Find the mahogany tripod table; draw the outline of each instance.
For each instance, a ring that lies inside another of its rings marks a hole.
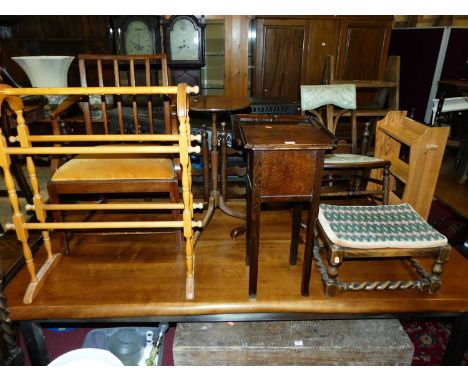
[[[243,97],[211,96],[196,96],[190,97],[190,110],[200,112],[207,112],[211,113],[211,148],[210,152],[211,172],[211,187],[207,211],[203,219],[203,223],[202,230],[196,232],[194,238],[196,244],[196,242],[213,217],[215,209],[219,207],[224,213],[237,218],[245,220],[245,213],[233,210],[225,204],[223,196],[220,192],[218,179],[219,159],[217,125],[217,113],[222,112],[232,112],[248,108],[251,104],[251,100]]]

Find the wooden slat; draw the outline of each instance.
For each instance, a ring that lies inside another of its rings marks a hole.
[[[148,104],[147,102],[148,113],[149,125],[150,133],[154,134],[153,117],[153,108],[151,98],[151,96],[148,96]],[[150,63],[149,59],[145,59],[145,73],[146,85],[149,86],[151,85],[150,67]]]
[[[398,159],[393,161],[390,167],[390,171],[392,175],[393,175],[401,181],[405,183],[406,184],[408,180],[409,168],[408,164]]]
[[[118,116],[119,126],[119,130],[121,134],[124,134],[124,126],[123,117],[122,104],[122,100],[121,96],[118,96],[117,101]],[[120,75],[119,71],[118,62],[117,60],[113,60],[114,76],[114,82],[116,87],[120,87]]]
[[[174,145],[168,146],[129,146],[123,145],[117,150],[115,146],[99,146],[91,147],[87,146],[79,147],[34,147],[28,148],[10,147],[4,150],[8,155],[59,155],[82,154],[132,154],[143,153],[147,154],[162,153],[175,153],[179,152],[179,147]]]
[[[131,141],[140,141],[153,142],[151,141],[177,142],[179,138],[177,135],[172,135],[160,134],[153,136],[143,134],[135,135],[107,134],[95,134],[92,136],[84,135],[62,136],[50,135],[34,136],[30,136],[29,142],[85,142],[100,141],[109,142],[116,141],[120,142]]]
[[[137,96],[133,95],[132,100],[133,117],[135,134],[140,134],[140,130],[138,120],[138,110],[137,106],[136,97]],[[136,86],[135,79],[135,74],[134,61],[132,58],[130,61],[130,82],[131,86]]]
[[[104,204],[88,203],[79,203],[77,204],[45,204],[43,207],[44,210],[123,210],[121,209],[130,210],[142,210],[165,209],[183,209],[184,207],[183,203],[108,203]]]
[[[107,115],[106,102],[105,95],[101,95],[101,107],[102,115],[104,126],[105,133],[108,134],[109,132],[108,119]],[[99,87],[104,87],[103,79],[102,64],[102,60],[98,59],[99,60],[96,60],[97,64],[98,78]]]
[[[89,93],[87,94],[83,94],[87,96],[86,99],[88,101],[83,103],[83,113],[85,124],[86,133],[90,135],[93,133],[92,124],[91,113],[89,99]],[[80,81],[82,89],[87,87],[86,65],[86,62],[83,60],[79,60]]]
[[[5,87],[0,89],[0,94],[16,96],[33,95],[76,95],[103,94],[114,94],[112,95],[124,94],[128,95],[139,94],[147,95],[148,94],[177,94],[177,86],[149,86],[151,87],[143,86],[128,86],[119,88],[111,87],[89,87],[85,88],[79,87],[51,88],[13,88]],[[198,93],[199,89],[198,86],[193,87],[187,86],[187,93]]]
[[[143,228],[181,228],[185,225],[183,221],[172,221],[129,221],[107,222],[61,222],[39,223],[24,223],[23,226],[25,229],[40,230],[63,229],[67,230],[84,229],[117,229],[122,228],[126,229]]]

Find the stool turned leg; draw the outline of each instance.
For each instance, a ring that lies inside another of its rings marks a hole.
[[[328,272],[328,277],[325,283],[325,292],[328,297],[332,297],[340,294],[344,291],[342,287],[338,286],[337,282],[338,270],[339,267],[342,263],[342,255],[339,255],[333,252],[332,248],[328,256],[328,265],[329,263]]]
[[[443,265],[450,257],[451,252],[451,248],[448,244],[440,249],[439,253],[434,263],[432,268],[432,272],[430,278],[430,286],[429,293],[435,293],[439,290],[441,285],[441,281],[440,276],[443,270]]]

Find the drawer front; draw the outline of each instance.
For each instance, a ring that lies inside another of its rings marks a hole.
[[[315,172],[317,160],[317,150],[277,150],[275,151],[263,151],[261,154],[261,196],[305,196],[312,195],[313,187],[313,180]]]

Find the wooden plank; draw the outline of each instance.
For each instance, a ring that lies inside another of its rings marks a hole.
[[[397,319],[382,319],[380,320],[333,320],[299,321],[248,322],[206,323],[181,323],[177,325],[173,349],[174,366],[205,366],[218,365],[235,366],[322,365],[411,365],[414,346]]]
[[[244,97],[248,95],[248,21],[248,17],[244,15],[240,16],[236,15],[225,16],[225,51],[224,94],[228,96],[237,97]]]

